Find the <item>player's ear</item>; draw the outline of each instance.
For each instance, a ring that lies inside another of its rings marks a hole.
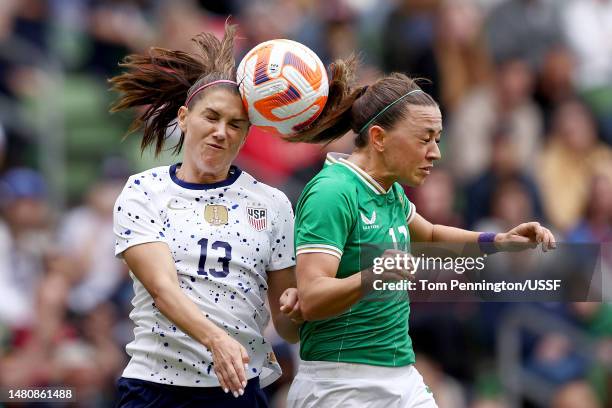
[[[384,140],[386,136],[385,130],[381,126],[375,125],[370,127],[368,131],[369,142],[373,147],[376,151],[380,152],[384,151]]]
[[[177,114],[178,120],[178,125],[182,132],[185,133],[186,131],[186,119],[188,111],[188,108],[185,106],[181,106],[178,111],[178,116]]]

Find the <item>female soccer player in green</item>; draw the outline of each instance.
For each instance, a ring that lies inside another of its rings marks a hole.
[[[294,137],[307,142],[326,142],[341,137],[351,129],[357,134],[355,150],[350,155],[328,154],[324,168],[305,187],[296,209],[295,236],[299,304],[285,304],[283,309],[289,313],[299,307],[306,322],[301,326],[300,368],[288,394],[288,406],[294,408],[321,407],[437,407],[434,399],[414,366],[415,357],[408,331],[409,302],[375,302],[364,300],[363,280],[370,271],[362,265],[363,250],[372,243],[388,243],[407,249],[409,242],[490,243],[500,250],[517,243],[540,245],[546,250],[555,247],[552,232],[535,222],[522,224],[505,233],[483,233],[432,224],[422,217],[408,199],[399,183],[414,187],[422,184],[441,155],[438,146],[442,131],[442,119],[438,104],[409,77],[396,73],[385,77],[370,86],[351,90],[348,82],[352,69],[352,65],[340,62],[332,66],[332,78],[328,105],[318,120]]]

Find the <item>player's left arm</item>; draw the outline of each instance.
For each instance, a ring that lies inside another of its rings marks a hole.
[[[299,301],[297,295],[296,280],[293,266],[280,270],[267,272],[268,276],[268,298],[273,324],[278,334],[289,343],[297,343],[299,340],[299,328],[303,322],[300,310]]]
[[[519,225],[506,232],[499,233],[495,234],[494,242],[496,249],[502,251],[507,250],[511,250],[527,246],[535,247],[540,243],[544,251],[555,248],[556,244],[554,236],[550,230],[542,226],[537,222],[528,222]],[[457,243],[477,243],[481,232],[472,231],[438,224],[432,224],[416,212],[409,224],[410,237],[412,242],[434,242]]]

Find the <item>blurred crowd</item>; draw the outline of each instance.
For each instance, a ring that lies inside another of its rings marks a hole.
[[[441,147],[443,158],[422,188],[406,190],[421,215],[435,223],[482,230],[504,231],[524,221],[537,220],[552,228],[560,242],[603,244],[602,269],[612,263],[612,0],[227,0],[1,0],[0,5],[0,386],[69,386],[77,389],[79,407],[105,407],[114,404],[114,383],[128,360],[123,347],[133,338],[130,318],[132,288],[126,265],[113,257],[112,206],[128,175],[149,167],[179,161],[168,152],[155,159],[150,152],[140,153],[137,134],[122,139],[131,118],[106,112],[113,97],[105,80],[119,72],[118,62],[130,52],[142,52],[152,45],[189,50],[191,37],[204,30],[221,34],[228,14],[239,27],[237,59],[259,42],[275,38],[290,38],[308,45],[327,63],[357,52],[362,60],[357,79],[364,84],[391,70],[424,79],[421,85],[439,101],[445,118]],[[520,306],[494,303],[414,304],[410,331],[418,354],[417,365],[441,408],[510,408],[513,401],[525,407],[582,408],[612,407],[612,293],[601,303],[573,303]],[[253,128],[239,159],[239,165],[259,179],[284,190],[294,203],[306,182],[320,169],[326,151],[350,152],[353,134],[327,146],[291,145]],[[517,365],[536,389],[507,390],[500,367],[503,322],[532,313],[540,318],[542,330],[524,334]],[[274,407],[281,407],[297,363],[296,347],[285,344],[269,329],[286,374],[267,389]]]

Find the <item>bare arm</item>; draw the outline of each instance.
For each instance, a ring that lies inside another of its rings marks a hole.
[[[417,213],[409,226],[411,241],[418,242],[436,242],[459,243],[476,243],[478,240],[479,232],[471,231],[453,227],[435,224],[435,225],[431,223]]]
[[[297,255],[297,264],[296,268],[297,284],[302,314],[305,320],[318,320],[337,315],[347,310],[361,298],[363,294],[360,272],[343,279],[335,278],[340,261],[337,257],[324,253],[306,253]]]
[[[158,310],[184,332],[194,339],[202,344],[212,352],[215,365],[215,372],[224,390],[232,390],[236,396],[246,385],[246,377],[243,365],[248,362],[249,357],[245,349],[225,332],[205,317],[201,310],[186,296],[180,288],[174,263],[169,248],[165,243],[153,242],[134,246],[127,249],[123,254],[125,260],[133,273],[144,286],[152,297]]]
[[[302,323],[297,323],[291,320],[291,317],[281,311],[281,298],[287,290],[296,287],[296,281],[294,273],[294,268],[292,267],[280,270],[267,272],[268,276],[268,300],[270,307],[273,324],[278,334],[289,343],[297,343],[299,340],[299,328]],[[299,311],[299,304],[297,306]]]
[[[412,278],[410,269],[387,268],[382,274],[374,274],[372,268],[365,269],[345,278],[337,278],[336,276],[340,260],[335,256],[325,253],[306,253],[298,255],[296,271],[300,308],[304,320],[320,320],[338,315],[346,311],[371,290],[374,280],[394,281]],[[382,254],[380,258],[394,258],[398,255],[406,253],[397,250],[389,249]]]
[[[500,233],[496,234],[494,243],[498,250],[508,250],[525,249],[526,245],[533,247],[541,243],[544,251],[555,248],[556,246],[554,237],[550,230],[542,226],[537,222],[527,222],[519,225],[504,233]],[[415,242],[434,242],[457,243],[477,243],[480,232],[471,231],[458,228],[431,223],[417,213],[409,226],[411,240]]]

